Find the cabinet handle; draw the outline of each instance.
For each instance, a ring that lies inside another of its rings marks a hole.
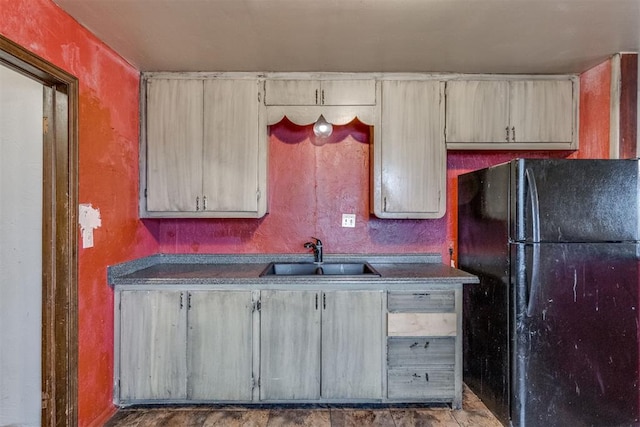
[[[415,342],[409,346],[411,350],[415,348],[420,344],[417,342]],[[427,349],[429,346],[429,341],[425,341],[425,343],[423,347],[423,349]]]
[[[187,298],[187,306],[188,310],[191,310],[191,298],[192,294],[190,293],[188,293]]]
[[[512,127],[512,141],[515,142],[516,142],[516,138],[515,127]]]
[[[180,309],[184,308],[183,307],[183,293],[180,293]]]
[[[509,137],[509,127],[506,127],[505,129],[506,133],[506,137],[505,138],[506,142],[509,142],[510,138]]]
[[[318,307],[318,295],[316,292],[315,299],[315,308],[317,311]]]
[[[425,372],[425,377],[427,383],[429,380],[429,374]]]
[[[322,90],[321,93],[321,104],[324,105],[325,103],[325,97],[324,90]]]
[[[323,309],[327,310],[326,309],[326,294],[323,294]]]
[[[387,210],[387,197],[384,197],[383,200],[383,211],[386,212]]]
[[[205,196],[203,196],[203,210],[207,210],[207,197]]]
[[[318,89],[316,89],[315,92],[315,104],[318,105]]]
[[[199,196],[197,196],[196,199],[196,211],[199,211]]]

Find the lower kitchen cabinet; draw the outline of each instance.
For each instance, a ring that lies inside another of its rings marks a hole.
[[[253,387],[252,368],[252,355],[253,347],[252,320],[253,308],[251,292],[241,291],[195,291],[188,294],[187,360],[188,376],[187,387],[189,400],[213,400],[246,401],[251,400]]]
[[[387,397],[391,400],[407,401],[424,400],[451,402],[454,408],[460,408],[462,396],[461,321],[461,290],[428,290],[417,292],[388,292],[387,309]]]
[[[194,290],[160,288],[156,290],[116,289],[115,400],[116,404],[213,402],[262,403],[277,402],[448,402],[460,408],[462,391],[461,362],[461,285],[454,287],[441,286],[418,291],[363,289],[298,290],[289,285],[288,289]]]
[[[388,398],[393,399],[401,399],[405,398],[416,399],[442,398],[444,396],[453,396],[455,391],[454,375],[455,371],[455,337],[388,337]]]
[[[380,399],[382,395],[382,291],[274,291],[261,291],[261,311],[260,400],[367,399]]]
[[[154,291],[121,291],[120,296],[120,340],[116,346],[119,364],[119,400],[123,402],[148,401],[217,400],[246,401],[251,399],[253,386],[252,371],[252,293],[248,291]]]
[[[335,291],[323,293],[322,330],[322,363],[321,396],[326,399],[380,399],[382,395],[382,351],[383,347],[382,336],[382,291]]]
[[[260,400],[316,400],[320,398],[320,298],[320,291],[298,291],[269,290],[261,291],[260,328]]]
[[[119,400],[126,402],[141,400],[173,400],[186,398],[187,390],[186,337],[186,313],[185,302],[186,292],[174,291],[122,291],[120,295],[120,345],[115,347],[119,352]]]

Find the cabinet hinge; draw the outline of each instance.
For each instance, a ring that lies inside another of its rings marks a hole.
[[[261,309],[261,302],[262,301],[258,300],[254,303],[253,311],[260,311]]]
[[[147,198],[147,188],[145,188],[144,191],[144,197]]]
[[[256,196],[258,201],[260,201],[261,197],[261,192],[259,188],[256,192]]]
[[[42,392],[41,397],[41,407],[42,409],[46,409],[48,408],[49,394],[46,392]]]
[[[261,94],[262,93],[258,92],[258,101],[260,104],[261,100]]]
[[[49,118],[47,117],[43,117],[43,134],[46,135],[48,134],[49,128]]]

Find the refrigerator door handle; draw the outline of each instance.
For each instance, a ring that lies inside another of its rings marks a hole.
[[[538,194],[535,177],[531,169],[526,169],[526,178],[528,186],[528,192],[530,197],[531,207],[532,235],[533,244],[532,245],[532,255],[531,278],[529,288],[527,306],[527,317],[533,316],[533,306],[539,285],[538,280],[540,264],[540,226],[539,205]]]
[[[525,173],[528,186],[528,191],[530,198],[531,205],[532,235],[532,239],[534,243],[540,243],[540,218],[539,201],[537,188],[536,181],[533,171],[531,169],[527,168]]]

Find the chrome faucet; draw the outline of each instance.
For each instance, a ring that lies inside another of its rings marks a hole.
[[[308,249],[313,249],[314,257],[314,263],[317,264],[322,264],[323,262],[323,248],[321,240],[317,238],[313,237],[311,238],[315,240],[315,243],[311,242],[305,242],[304,247]]]

